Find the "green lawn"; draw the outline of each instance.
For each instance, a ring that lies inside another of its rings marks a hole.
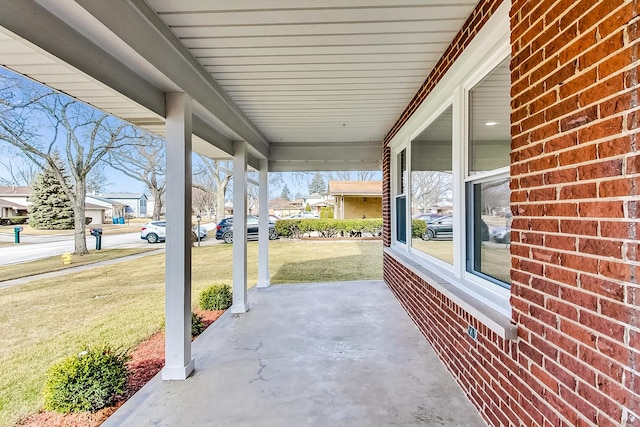
[[[132,249],[124,249],[90,250],[89,254],[81,256],[73,255],[71,264],[63,264],[61,256],[54,256],[30,262],[12,265],[0,266],[0,282],[49,272],[57,271],[84,265],[123,257],[149,251],[154,248],[143,249],[136,248]]]
[[[164,294],[164,253],[113,265],[0,290],[0,321],[3,326],[0,339],[0,426],[12,426],[23,416],[38,410],[42,404],[41,392],[47,368],[53,363],[78,351],[85,344],[91,345],[108,342],[117,347],[131,348],[158,330],[163,320]],[[278,240],[270,242],[270,268],[273,284],[320,281],[382,279],[382,242],[376,241],[307,242]],[[193,291],[194,303],[201,289],[214,283],[232,283],[232,245],[216,245],[193,249]],[[256,282],[257,275],[257,241],[248,244],[248,276],[250,285]]]

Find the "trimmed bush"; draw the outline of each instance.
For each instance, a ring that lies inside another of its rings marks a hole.
[[[205,329],[205,327],[204,322],[202,317],[196,313],[192,312],[192,316],[191,333],[192,337],[195,337],[201,334]]]
[[[216,284],[204,289],[199,296],[199,304],[202,309],[207,310],[224,310],[228,308],[232,305],[232,293],[229,285],[223,284]]]
[[[421,238],[424,233],[426,232],[427,228],[426,222],[424,220],[416,219],[417,220],[412,220],[412,237],[417,238]]]
[[[76,412],[94,412],[112,404],[117,396],[123,393],[127,384],[128,372],[126,363],[129,359],[127,352],[113,349],[107,344],[96,348],[87,348],[76,356],[72,356],[53,366],[49,369],[47,382],[44,389],[45,409],[63,413]]]
[[[11,221],[11,224],[18,225],[22,224],[26,224],[28,220],[28,217],[26,216],[13,216],[8,219]]]
[[[279,236],[285,238],[300,238],[312,232],[318,232],[319,236],[328,238],[340,236],[347,236],[362,235],[363,232],[368,233],[372,236],[380,236],[382,231],[382,219],[358,219],[342,220],[338,219],[322,218],[320,219],[284,219],[276,221],[276,230]]]

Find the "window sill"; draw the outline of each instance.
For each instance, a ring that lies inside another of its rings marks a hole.
[[[517,327],[511,323],[511,319],[467,292],[461,285],[457,285],[446,279],[400,251],[386,246],[383,251],[395,259],[406,268],[447,297],[468,313],[501,337],[506,340],[513,340],[517,339]]]

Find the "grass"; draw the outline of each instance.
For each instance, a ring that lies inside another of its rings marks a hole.
[[[0,340],[0,426],[13,426],[21,417],[39,410],[42,404],[41,392],[49,366],[67,356],[78,352],[85,344],[92,345],[107,342],[116,347],[131,348],[159,329],[163,319],[165,254],[159,254],[50,279],[40,280],[24,285],[0,290],[0,321],[3,325]],[[305,242],[279,240],[270,242],[270,267],[273,284],[318,281],[382,279],[382,245],[380,241]],[[216,245],[193,249],[193,304],[195,305],[200,291],[213,283],[232,283],[232,245]],[[248,283],[253,284],[257,279],[257,241],[248,244]]]
[[[73,256],[71,264],[67,265],[63,264],[60,256],[55,256],[25,263],[12,265],[0,266],[0,282],[49,272],[57,271],[88,264],[119,258],[152,250],[150,249],[133,248],[135,249],[123,249],[91,250],[89,254],[81,256]]]

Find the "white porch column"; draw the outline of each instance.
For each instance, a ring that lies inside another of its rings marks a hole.
[[[261,288],[270,287],[269,259],[269,219],[268,196],[269,192],[268,183],[268,160],[260,159],[259,182],[259,233],[258,262],[258,276],[257,287]]]
[[[233,303],[230,309],[231,313],[244,313],[248,311],[249,307],[247,301],[247,242],[246,238],[247,234],[246,226],[247,220],[247,144],[243,141],[235,141],[234,146],[233,169],[233,273]]]
[[[190,235],[192,200],[191,192],[192,178],[192,166],[191,162],[192,148],[192,128],[191,99],[183,93],[171,93],[166,95],[166,124],[167,156],[166,220],[165,337],[165,366],[162,371],[162,380],[185,380],[194,370],[194,362],[191,355],[191,233]]]

